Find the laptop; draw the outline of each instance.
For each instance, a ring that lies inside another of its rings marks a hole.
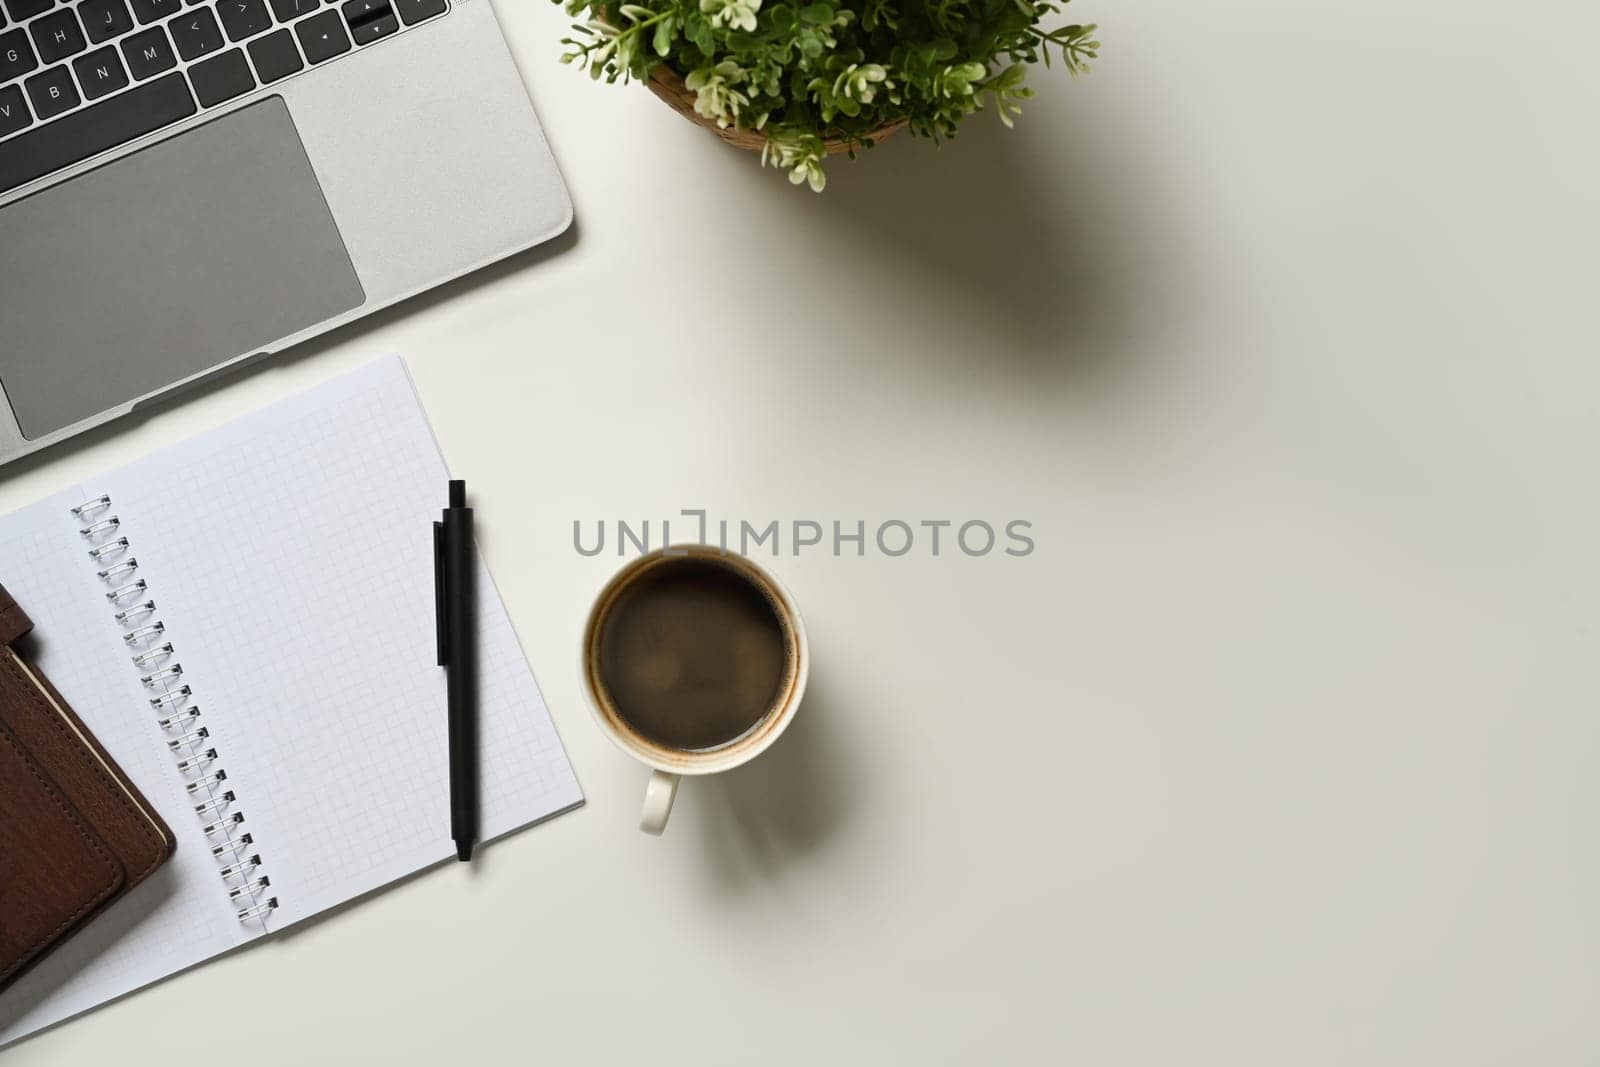
[[[572,221],[571,202],[487,0],[0,0],[0,392],[0,463],[20,457],[562,233]]]

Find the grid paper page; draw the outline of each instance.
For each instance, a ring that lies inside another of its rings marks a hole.
[[[0,997],[0,1046],[253,939],[261,928],[238,923],[164,740],[69,508],[106,492],[122,525],[203,717],[281,905],[266,926],[280,928],[454,855],[449,829],[445,678],[435,659],[431,523],[446,500],[446,470],[402,363],[393,357],[0,519],[0,578],[37,623],[25,651],[58,687],[173,829],[179,848],[170,863]],[[488,840],[582,803],[581,792],[487,570],[479,564],[481,835]]]
[[[33,634],[19,643],[19,650],[56,686],[171,828],[179,844],[175,855],[143,884],[63,945],[0,996],[0,1046],[243,943],[258,933],[239,924],[228,906],[196,820],[183,793],[173,757],[165,749],[143,689],[121,641],[70,507],[90,498],[86,491],[71,490],[0,519],[0,579],[36,624]]]
[[[446,500],[447,471],[400,359],[389,358],[108,476],[90,489],[111,494],[205,717],[280,904],[268,926],[282,927],[454,855],[449,822],[445,672],[436,665],[432,524]],[[582,803],[581,792],[497,593],[480,563],[480,723],[482,834],[490,839]]]

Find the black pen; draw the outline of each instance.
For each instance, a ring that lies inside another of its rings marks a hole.
[[[447,670],[449,733],[451,831],[459,861],[469,861],[478,832],[477,667],[473,510],[466,506],[464,481],[449,481],[449,506],[443,510],[442,521],[434,524],[438,664]]]

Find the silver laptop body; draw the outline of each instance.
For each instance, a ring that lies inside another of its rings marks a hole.
[[[572,206],[488,0],[0,0],[0,286],[0,463],[40,449],[240,364],[269,354],[560,234],[571,224]]]

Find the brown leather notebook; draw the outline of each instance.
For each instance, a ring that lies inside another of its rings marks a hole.
[[[0,991],[50,951],[146,879],[171,855],[176,841],[167,826],[60,695],[12,646],[33,627],[30,619],[0,585]]]

